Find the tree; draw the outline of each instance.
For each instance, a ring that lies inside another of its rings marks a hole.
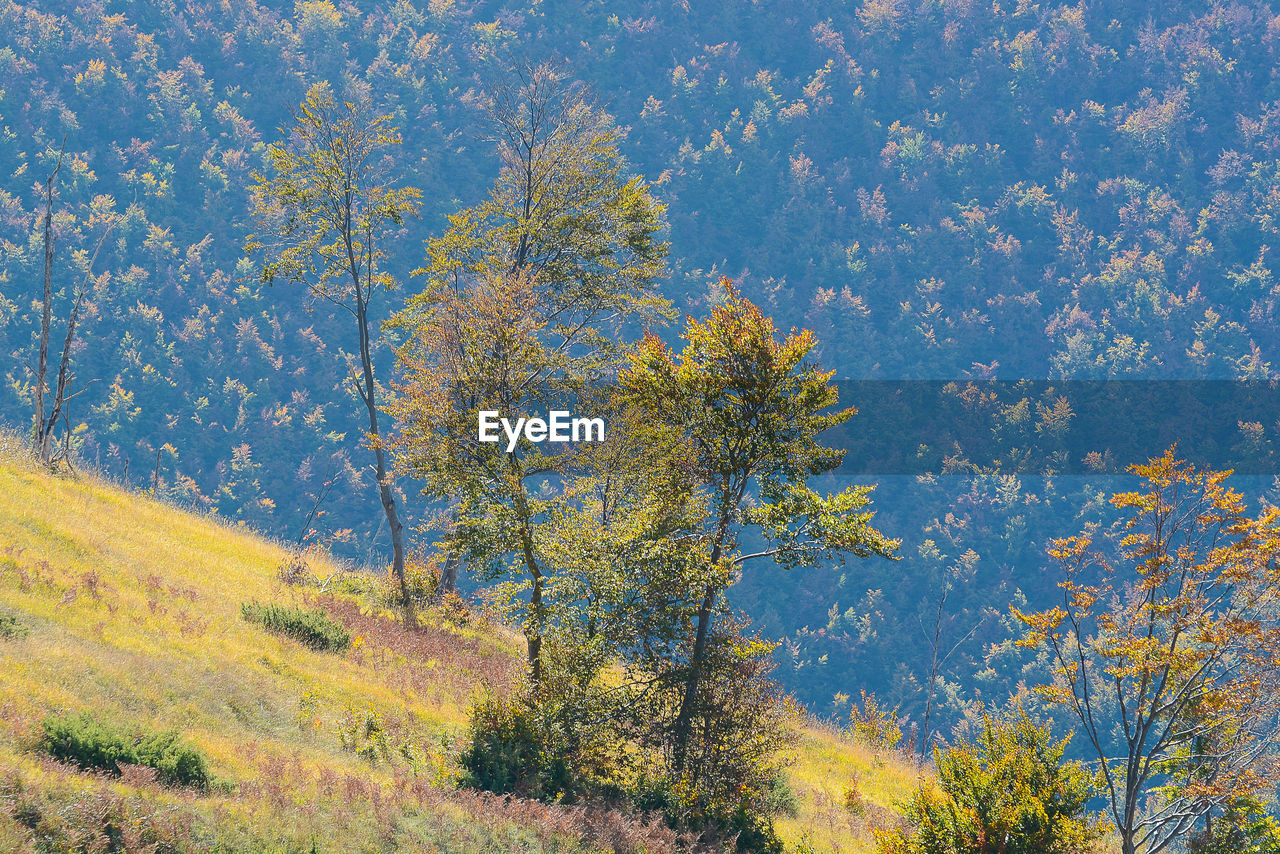
[[[1280,823],[1268,813],[1265,804],[1255,798],[1245,797],[1230,801],[1224,807],[1222,815],[1214,820],[1204,831],[1191,839],[1187,849],[1190,854],[1280,854]]]
[[[548,321],[547,335],[563,349],[588,340],[600,345],[598,325],[662,312],[667,304],[653,289],[664,268],[668,244],[656,238],[665,208],[655,200],[642,176],[624,177],[620,146],[622,132],[585,87],[568,79],[561,68],[549,62],[515,69],[510,79],[491,86],[488,103],[490,133],[502,166],[487,200],[450,216],[448,232],[428,243],[428,262],[421,271],[428,283],[418,302],[430,302],[443,289],[501,272],[528,274],[537,292],[539,310]]]
[[[795,332],[778,341],[771,321],[724,279],[725,299],[704,322],[688,318],[683,334],[687,345],[676,355],[656,336],[648,333],[619,378],[622,393],[656,422],[670,427],[689,448],[689,466],[697,488],[705,492],[709,504],[702,532],[708,569],[697,609],[672,738],[672,764],[677,775],[697,770],[687,762],[694,721],[706,697],[702,690],[718,598],[751,559],[771,558],[789,568],[847,556],[892,556],[898,545],[870,525],[874,513],[866,510],[873,487],[852,487],[834,495],[822,496],[807,487],[808,478],[836,469],[844,454],[819,443],[817,434],[852,417],[854,409],[834,410],[838,395],[827,374],[806,360],[816,342],[810,331]],[[758,526],[768,542],[767,548],[749,554],[738,549],[745,527]]]
[[[980,733],[971,741],[962,740],[947,750],[934,750],[938,781],[921,784],[904,806],[907,828],[875,832],[878,850],[885,854],[1080,854],[1091,850],[1100,835],[1097,826],[1086,817],[1085,810],[1090,791],[1090,775],[1080,763],[1063,761],[1068,740],[1054,742],[1048,729],[1036,725],[1020,707],[1003,719],[984,714]]]
[[[951,567],[942,568],[940,583],[935,582],[934,589],[940,588],[932,627],[926,627],[922,615],[917,614],[917,623],[930,651],[929,673],[925,691],[926,701],[918,748],[922,760],[927,756],[932,733],[931,729],[941,671],[953,654],[963,646],[978,630],[986,620],[986,613],[977,619],[966,633],[947,648],[943,648],[943,634],[948,622],[954,622],[956,616],[947,612],[947,603],[958,582],[962,583],[972,578],[979,556],[969,548]],[[920,547],[921,557],[941,556],[932,540],[926,540]]]
[[[327,84],[317,84],[308,91],[287,139],[266,148],[272,177],[255,174],[252,195],[253,214],[264,231],[250,238],[245,250],[266,255],[261,277],[268,285],[278,279],[307,285],[314,295],[352,316],[357,339],[356,365],[350,365],[353,384],[368,416],[367,439],[374,453],[376,481],[392,540],[394,573],[400,585],[407,622],[413,623],[413,606],[405,575],[405,539],[379,422],[379,390],[374,376],[371,307],[378,293],[395,288],[395,278],[384,269],[386,237],[419,211],[421,193],[413,187],[395,186],[389,174],[390,152],[402,142],[388,115],[376,114],[367,96],[337,102]]]
[[[486,577],[519,582],[507,588],[526,639],[531,689],[524,703],[535,732],[555,733],[555,751],[580,775],[596,775],[615,786],[640,781],[639,804],[664,809],[674,822],[714,833],[744,833],[766,848],[773,846],[768,804],[792,707],[770,678],[772,646],[748,635],[721,595],[744,562],[771,557],[791,566],[854,555],[891,554],[897,545],[871,528],[867,487],[823,497],[804,486],[808,476],[834,468],[841,456],[818,445],[815,434],[849,414],[824,414],[836,401],[827,376],[804,362],[813,336],[794,335],[779,343],[768,320],[729,286],[729,302],[704,323],[688,321],[686,357],[676,364],[652,335],[629,357],[615,387],[596,379],[549,328],[545,299],[533,273],[490,269],[416,307],[412,339],[400,351],[401,377],[394,409],[402,425],[400,461],[424,480],[428,493],[456,502],[455,544]],[[507,413],[567,406],[570,394],[579,406],[608,418],[607,441],[552,450],[520,438],[510,448],[477,439],[477,410],[488,408]],[[769,544],[756,553],[738,549],[738,535],[747,524],[763,529]],[[719,453],[753,455],[733,471],[743,480],[718,480]],[[504,776],[536,787],[542,760]],[[631,774],[609,769],[614,762],[638,766]],[[544,755],[513,744],[514,756]],[[693,661],[697,682],[690,702],[688,685]],[[589,367],[609,364],[588,351]],[[684,408],[666,408],[676,394]]]
[[[56,461],[54,438],[59,420],[63,421],[63,447],[60,458],[70,465],[70,444],[71,432],[68,413],[70,401],[85,389],[71,393],[72,371],[72,356],[78,326],[85,307],[90,283],[94,281],[93,269],[102,248],[120,218],[114,210],[114,202],[108,195],[93,199],[86,224],[91,228],[101,225],[103,229],[91,255],[84,264],[84,277],[73,293],[51,402],[47,400],[50,391],[47,377],[50,364],[50,342],[53,308],[53,269],[56,241],[53,229],[54,187],[62,167],[65,151],[65,138],[54,168],[45,180],[44,209],[42,220],[43,244],[43,292],[36,374],[33,446],[37,458],[47,466]]]
[[[523,625],[532,684],[538,688],[543,678],[542,642],[547,613],[543,596],[547,574],[538,532],[557,503],[558,477],[566,458],[558,451],[523,440],[512,451],[476,440],[478,410],[491,409],[511,417],[558,407],[564,409],[606,383],[613,372],[624,324],[660,316],[666,305],[653,289],[663,267],[668,245],[657,238],[662,210],[640,177],[624,178],[619,150],[620,132],[581,87],[570,83],[551,64],[517,70],[514,82],[496,87],[490,98],[490,115],[502,168],[488,200],[451,216],[448,232],[429,242],[424,288],[395,320],[409,335],[397,361],[403,381],[393,409],[404,425],[400,445],[402,466],[424,480],[427,496],[452,502],[453,531],[445,547],[492,577],[514,575],[530,591]]]
[[[53,201],[53,186],[61,169],[65,148],[65,139],[59,151],[55,168],[45,180],[45,191],[43,225],[43,239],[44,255],[43,294],[35,394],[35,408],[33,442],[38,458],[47,464],[50,451],[50,422],[45,413],[48,363],[53,298],[52,281],[52,271],[54,255],[54,239],[52,229]]]
[[[680,433],[631,404],[625,394],[610,390],[591,403],[592,411],[607,415],[607,441],[576,447],[563,500],[540,531],[543,553],[553,571],[548,602],[548,684],[556,687],[553,701],[543,700],[543,709],[552,714],[579,771],[625,789],[642,809],[661,809],[675,826],[697,831],[709,847],[736,836],[738,851],[781,851],[771,820],[779,809],[778,788],[799,709],[772,678],[774,645],[748,634],[746,620],[722,604],[707,641],[699,706],[687,764],[698,771],[682,777],[672,773],[673,724],[679,711],[694,622],[707,584],[718,571],[710,562],[705,530],[710,501],[693,474],[693,456]]]
[[[1095,547],[1095,530],[1052,542],[1049,552],[1062,574],[1063,603],[1042,613],[1017,614],[1029,629],[1023,645],[1046,647],[1056,665],[1056,683],[1041,690],[1047,697],[1066,706],[1078,720],[1090,751],[1098,758],[1102,787],[1125,854],[1154,854],[1174,844],[1214,808],[1267,788],[1276,777],[1275,749],[1280,701],[1280,619],[1277,615],[1277,559],[1280,555],[1280,511],[1272,507],[1251,519],[1242,496],[1225,485],[1230,472],[1199,469],[1175,457],[1172,447],[1162,456],[1128,470],[1144,480],[1140,490],[1112,495],[1111,503],[1125,514],[1111,551]]]
[[[397,354],[401,379],[390,408],[402,424],[398,445],[398,464],[423,480],[425,494],[454,501],[457,520],[447,549],[461,552],[489,580],[506,575],[515,566],[530,594],[522,627],[525,636],[530,677],[535,686],[541,683],[545,572],[535,539],[550,502],[528,480],[556,472],[557,457],[522,439],[522,446],[508,452],[504,444],[477,441],[478,412],[485,409],[510,414],[552,401],[551,384],[565,365],[541,344],[546,323],[538,316],[535,296],[527,276],[500,274],[468,285],[463,292],[442,292],[429,308],[418,304],[412,337]]]

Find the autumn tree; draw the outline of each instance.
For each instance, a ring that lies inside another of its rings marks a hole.
[[[482,577],[492,580],[508,572],[507,554],[513,555],[529,595],[523,629],[531,678],[536,685],[542,678],[542,625],[544,621],[544,563],[535,546],[536,527],[544,520],[548,502],[528,480],[555,472],[556,455],[526,441],[509,453],[504,442],[488,443],[477,441],[478,413],[482,408],[510,414],[549,403],[546,380],[553,376],[557,362],[540,340],[545,330],[528,277],[502,274],[471,283],[462,293],[443,292],[429,307],[418,305],[413,336],[399,352],[398,364],[401,380],[390,408],[402,425],[398,447],[399,464],[423,481],[426,494],[453,501],[457,517],[447,549],[462,552]]]
[[[260,278],[268,284],[281,280],[306,285],[317,298],[350,315],[356,339],[355,357],[346,356],[353,385],[368,414],[367,440],[374,454],[374,473],[392,541],[394,574],[400,584],[407,621],[413,622],[413,606],[405,575],[405,533],[397,506],[387,450],[380,425],[380,390],[374,374],[374,322],[370,312],[378,295],[396,287],[396,279],[386,268],[388,238],[419,210],[421,193],[413,187],[397,186],[391,174],[392,153],[402,140],[389,115],[377,113],[367,95],[353,95],[350,100],[337,100],[327,83],[313,86],[300,106],[286,140],[267,146],[268,175],[255,174],[251,210],[262,231],[248,240],[247,251],[265,256]]]
[[[448,550],[466,555],[470,565],[511,577],[530,592],[523,624],[531,680],[537,687],[543,678],[542,640],[547,611],[543,598],[547,572],[537,533],[555,506],[561,452],[523,440],[512,450],[476,441],[478,410],[491,409],[511,417],[563,408],[607,382],[618,356],[617,342],[626,324],[654,317],[666,309],[654,286],[664,267],[667,244],[658,238],[662,210],[641,178],[623,176],[619,129],[588,95],[552,65],[518,69],[512,82],[495,87],[489,102],[491,126],[502,167],[488,200],[451,216],[448,232],[429,242],[424,288],[395,320],[408,334],[398,362],[403,382],[393,409],[403,423],[402,462],[406,470],[423,479],[427,495],[454,504]]]
[[[547,337],[563,350],[594,338],[623,316],[660,310],[665,304],[654,290],[654,283],[663,272],[668,244],[657,237],[665,207],[655,200],[642,176],[625,176],[619,146],[623,133],[608,114],[595,103],[588,88],[566,77],[564,70],[551,62],[515,68],[510,78],[494,84],[488,94],[488,130],[502,166],[487,200],[450,216],[448,232],[428,243],[428,262],[421,271],[428,281],[421,301],[429,302],[443,288],[460,286],[476,277],[499,272],[526,273],[537,290],[540,309],[549,320]]]
[[[573,357],[548,344],[535,284],[508,272],[471,284],[462,298],[439,298],[420,316],[414,339],[400,354],[405,379],[396,411],[403,425],[403,458],[437,496],[453,496],[460,510],[457,536],[472,564],[494,580],[519,567],[521,626],[527,641],[532,689],[527,706],[493,718],[520,717],[537,731],[556,732],[555,746],[584,774],[649,781],[638,802],[663,809],[679,825],[769,843],[768,798],[795,710],[770,677],[772,645],[750,636],[721,595],[749,560],[772,558],[790,567],[854,555],[891,554],[897,546],[870,527],[869,487],[823,497],[805,486],[808,477],[834,468],[841,455],[818,444],[816,433],[852,414],[838,411],[828,376],[805,362],[813,337],[799,333],[779,340],[769,320],[731,288],[709,320],[687,322],[685,352],[673,357],[651,335],[630,355],[615,387],[581,381],[560,386],[543,378],[572,376]],[[607,440],[553,452],[521,440],[513,449],[476,440],[476,408],[553,407],[571,389],[579,406],[608,417]],[[491,747],[477,741],[470,755],[482,777],[509,780],[520,776],[499,770]],[[746,526],[762,529],[768,545],[751,553],[738,546]],[[529,790],[546,790],[545,765],[529,766]],[[638,765],[631,774],[604,772],[615,761]],[[716,476],[726,467],[741,480]]]
[[[1176,458],[1172,448],[1162,456],[1129,468],[1143,483],[1138,490],[1112,495],[1111,502],[1124,516],[1110,548],[1099,542],[1096,528],[1052,543],[1049,553],[1061,573],[1062,603],[1044,612],[1018,615],[1029,629],[1024,644],[1047,649],[1056,665],[1056,681],[1042,692],[1074,714],[1089,751],[1098,759],[1102,790],[1124,854],[1165,851],[1217,808],[1272,787],[1276,778],[1275,749],[1280,698],[1280,619],[1277,607],[1277,558],[1280,554],[1280,510],[1272,508],[1250,517],[1243,497],[1226,484],[1229,472],[1201,469]]]
[[[771,320],[724,279],[724,299],[703,322],[689,317],[682,334],[685,345],[677,354],[656,336],[647,335],[620,376],[621,393],[658,423],[669,426],[689,448],[689,470],[708,504],[700,536],[706,551],[707,571],[689,629],[689,642],[681,667],[681,688],[669,741],[671,767],[676,775],[698,775],[699,765],[689,759],[695,724],[710,699],[706,686],[708,657],[716,637],[713,624],[722,595],[752,560],[771,559],[788,568],[854,556],[893,555],[898,545],[871,526],[873,512],[867,509],[873,487],[852,487],[834,495],[820,495],[807,485],[810,478],[837,469],[844,453],[820,443],[820,432],[848,420],[856,410],[836,408],[839,399],[830,377],[807,360],[816,342],[808,330],[778,337]],[[761,531],[768,545],[752,553],[742,549],[742,535],[751,526]]]

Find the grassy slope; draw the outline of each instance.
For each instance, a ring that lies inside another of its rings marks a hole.
[[[523,851],[597,850],[608,835],[598,830],[593,843],[577,839],[583,826],[603,824],[573,810],[499,801],[457,792],[449,785],[451,740],[463,730],[467,703],[482,681],[503,684],[517,669],[514,640],[502,630],[441,625],[411,638],[383,616],[364,614],[343,599],[324,601],[358,638],[351,652],[339,655],[312,652],[241,621],[239,604],[252,599],[302,603],[311,595],[275,580],[284,552],[259,538],[96,481],[52,477],[0,452],[0,609],[17,615],[31,630],[27,637],[0,642],[0,850],[36,850],[31,844],[38,817],[60,814],[62,823],[94,825],[109,808],[136,827],[170,821],[169,834],[194,836],[198,848],[220,843],[228,850],[368,850]],[[141,781],[122,782],[70,772],[30,751],[30,736],[43,716],[53,710],[91,711],[125,721],[179,730],[206,751],[224,787],[207,796],[167,791]],[[802,731],[792,778],[801,812],[781,826],[788,841],[820,851],[866,851],[866,827],[913,783],[916,771],[892,758],[885,764],[827,731]],[[369,710],[377,710],[393,750],[407,745],[418,774],[409,775],[405,760],[372,762],[340,744],[344,721],[363,721]],[[854,819],[841,805],[842,790],[854,776],[870,807],[866,816]],[[618,826],[614,833],[657,840],[662,833]],[[26,804],[25,825],[12,818]]]

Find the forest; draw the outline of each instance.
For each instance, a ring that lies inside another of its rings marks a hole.
[[[1280,195],[1280,16],[1268,3],[794,2],[333,2],[0,2],[0,422],[28,436],[45,464],[89,473],[275,539],[300,557],[321,555],[386,578],[406,627],[455,602],[500,602],[519,636],[534,716],[500,695],[475,706],[474,732],[506,733],[543,757],[511,771],[484,762],[512,744],[473,742],[473,783],[553,799],[616,796],[715,838],[768,850],[779,742],[731,740],[806,715],[932,765],[942,789],[922,789],[901,807],[910,828],[879,834],[884,851],[935,851],[925,837],[949,832],[939,792],[980,765],[1000,789],[998,755],[1052,755],[1068,839],[1025,842],[1025,851],[1274,851],[1277,602],[1280,284],[1270,269]],[[611,441],[561,451],[476,445],[476,411],[487,407],[517,416],[563,409],[607,417]]]

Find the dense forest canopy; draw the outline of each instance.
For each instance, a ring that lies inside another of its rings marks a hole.
[[[66,142],[54,203],[56,315],[64,320],[78,286],[88,292],[74,356],[75,391],[67,421],[80,457],[114,476],[290,539],[321,540],[344,556],[381,559],[389,548],[358,439],[363,431],[340,357],[358,346],[340,320],[283,284],[267,288],[245,252],[251,178],[312,83],[370,93],[403,134],[395,171],[422,192],[422,219],[405,222],[387,264],[413,293],[426,239],[444,231],[446,214],[482,201],[500,165],[482,122],[483,90],[516,60],[560,57],[628,130],[619,149],[666,207],[670,274],[661,290],[679,309],[700,313],[724,297],[717,281],[726,274],[779,325],[814,329],[822,364],[849,379],[1078,378],[1275,378],[1279,285],[1271,269],[1280,195],[1280,19],[1267,3],[796,2],[398,2],[394,3],[0,2],[0,348],[5,354],[0,416],[14,426],[30,423],[42,263],[43,186]],[[1016,632],[1003,602],[1043,599],[1053,588],[1041,571],[1045,539],[1077,530],[1107,487],[1095,480],[968,472],[965,477],[880,478],[878,527],[904,540],[900,564],[760,573],[742,584],[736,599],[782,647],[788,684],[816,711],[829,712],[831,695],[871,686],[919,718],[937,647],[957,649],[938,670],[950,716],[976,694],[1001,697],[1025,674],[1025,654],[1002,643]],[[1027,430],[1045,416],[1031,405],[1007,415]],[[405,482],[411,520],[429,511]],[[376,359],[389,369],[392,352],[382,340]]]

